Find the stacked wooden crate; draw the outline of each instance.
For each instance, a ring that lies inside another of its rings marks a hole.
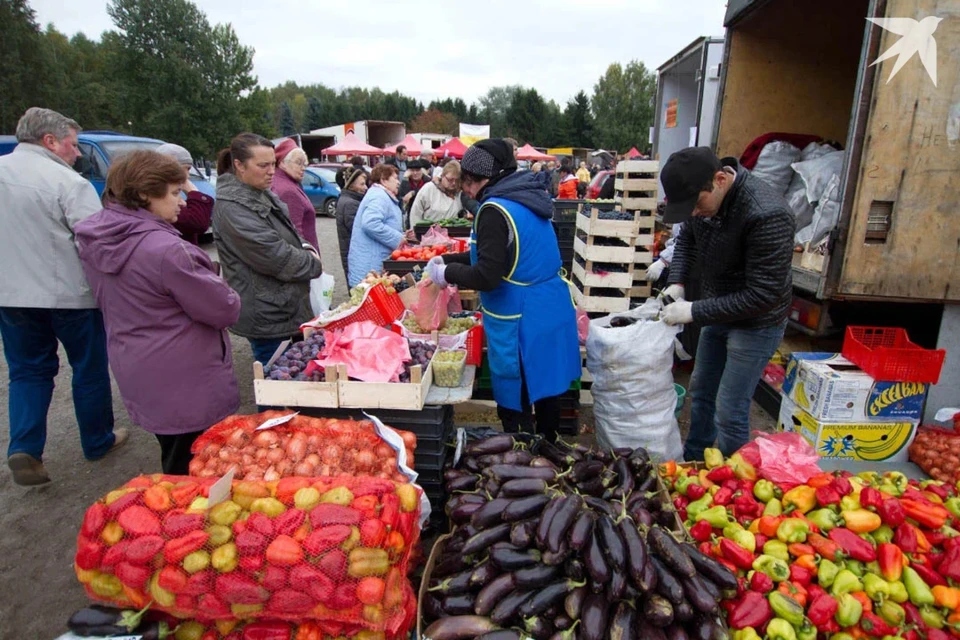
[[[635,251],[634,258],[633,281],[628,296],[635,302],[642,302],[652,294],[651,285],[646,278],[646,271],[653,261],[652,247],[654,243],[654,236],[656,220],[659,162],[648,160],[632,160],[618,163],[615,179],[615,197],[618,211],[633,213],[637,231],[633,244]]]
[[[597,315],[628,311],[630,304],[630,296],[634,281],[634,271],[636,239],[638,235],[638,217],[632,216],[628,219],[606,219],[615,212],[603,212],[599,208],[585,206],[576,217],[576,235],[574,241],[574,258],[572,266],[572,278],[576,291],[577,304],[590,315]]]

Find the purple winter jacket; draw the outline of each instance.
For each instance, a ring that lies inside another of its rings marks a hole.
[[[318,237],[316,227],[316,211],[306,194],[301,185],[282,169],[278,167],[272,180],[271,190],[287,205],[290,219],[304,240],[319,251]]]
[[[144,209],[132,210],[110,202],[104,209],[76,225],[74,230],[83,269],[104,317],[110,365],[131,420],[149,432],[168,436],[204,430],[237,410],[240,402],[227,329],[239,319],[241,299],[214,270],[213,263],[204,251],[183,240],[173,226]]]

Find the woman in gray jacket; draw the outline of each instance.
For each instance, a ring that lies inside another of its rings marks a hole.
[[[241,314],[231,331],[249,340],[256,360],[265,364],[284,340],[299,332],[299,326],[313,317],[309,302],[309,282],[322,274],[321,261],[314,248],[300,236],[289,217],[287,207],[270,189],[276,166],[273,143],[258,135],[244,132],[233,139],[229,148],[222,151],[218,160],[217,195],[213,213],[213,229],[215,242],[224,277],[241,299]]]
[[[348,254],[353,226],[358,208],[368,187],[366,172],[361,168],[352,166],[339,170],[336,175],[337,182],[342,190],[337,202],[336,217],[339,247],[345,280],[348,272]]]

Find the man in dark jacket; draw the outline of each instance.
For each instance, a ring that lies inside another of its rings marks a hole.
[[[664,223],[685,222],[676,242],[665,294],[668,303],[660,317],[668,324],[696,323],[703,325],[691,385],[692,406],[690,431],[684,449],[685,460],[702,460],[704,449],[717,442],[726,457],[748,442],[751,399],[763,370],[782,339],[792,296],[791,267],[795,219],[783,198],[732,158],[719,159],[708,147],[681,149],[670,157],[659,174],[667,200]],[[684,300],[684,283],[694,264],[701,266],[701,297],[695,303]]]
[[[406,178],[402,178],[398,193],[398,198],[401,202],[405,220],[405,226],[411,208],[419,190],[431,180],[429,176],[424,176],[424,162],[420,160],[415,160],[408,163],[408,174]]]

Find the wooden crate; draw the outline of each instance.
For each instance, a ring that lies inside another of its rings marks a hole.
[[[262,406],[339,408],[339,397],[337,383],[337,373],[334,367],[326,367],[325,372],[325,382],[294,381],[281,381],[265,379],[264,364],[254,361],[254,391],[256,404]],[[285,340],[278,348],[267,364],[274,362],[291,344],[291,340]],[[304,330],[304,338],[308,338],[317,330],[307,326]]]
[[[443,547],[450,538],[452,533],[439,536],[431,549],[422,575],[417,602],[416,638],[423,638],[424,624],[423,603],[430,592],[429,587],[432,580],[432,574],[442,552]],[[444,506],[440,504],[440,509]]]
[[[602,246],[593,244],[594,237],[589,237],[585,243],[581,238],[577,237],[574,240],[574,252],[586,261],[617,263],[627,264],[635,262],[635,247],[631,246],[624,247]]]
[[[615,199],[619,204],[622,210],[631,211],[638,210],[651,213],[655,213],[657,205],[659,161],[640,161],[626,161],[618,163],[616,171],[615,186]]]
[[[575,260],[572,266],[572,272],[583,285],[591,287],[616,288],[622,289],[632,287],[634,280],[633,272],[634,268],[632,264],[627,265],[628,272],[610,273],[606,275],[599,275],[593,272],[593,261],[586,261],[586,267],[582,266]]]
[[[635,212],[633,220],[607,220],[599,218],[600,210],[594,207],[590,211],[589,215],[578,215],[576,219],[576,228],[581,230],[589,236],[614,237],[626,240],[631,240],[639,234],[639,213]]]
[[[338,365],[337,380],[340,408],[390,409],[420,411],[424,407],[427,395],[432,385],[432,360],[423,372],[418,364],[411,369],[411,383],[388,382],[384,383],[352,381],[348,378],[345,365]]]
[[[630,290],[630,298],[635,299],[640,298],[638,299],[645,300],[652,296],[652,286],[649,282],[644,284],[635,284]]]
[[[621,312],[629,310],[630,298],[626,295],[614,297],[615,296],[591,295],[591,286],[587,286],[580,282],[574,274],[573,281],[575,285],[574,290],[574,296],[578,306],[588,313],[608,313]]]

